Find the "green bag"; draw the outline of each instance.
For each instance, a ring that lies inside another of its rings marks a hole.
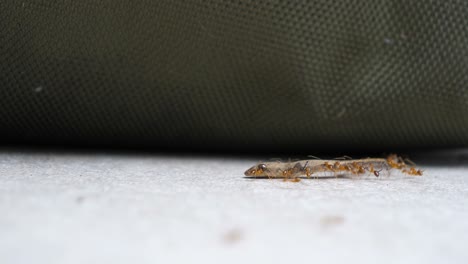
[[[218,1],[163,1],[93,0],[71,1],[29,0],[23,1],[5,0],[0,3],[0,133],[3,143],[65,144],[128,147],[151,147],[156,149],[244,151],[305,151],[309,153],[326,150],[381,150],[403,148],[467,147],[468,141],[468,1],[443,0],[427,1]]]

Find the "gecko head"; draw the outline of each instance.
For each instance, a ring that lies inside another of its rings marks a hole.
[[[245,171],[245,176],[250,177],[263,177],[267,176],[266,173],[268,170],[266,164],[261,163],[254,166]]]

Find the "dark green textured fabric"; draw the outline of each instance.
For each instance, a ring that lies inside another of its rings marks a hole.
[[[1,0],[0,6],[0,133],[2,142],[131,146],[179,149],[218,150],[310,150],[337,149],[346,150],[400,148],[461,147],[468,145],[468,1],[443,0],[395,1],[388,0],[366,1],[218,1],[38,0]]]

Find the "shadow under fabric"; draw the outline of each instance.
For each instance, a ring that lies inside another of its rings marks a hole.
[[[87,0],[79,1],[5,0],[0,3],[0,138],[2,143],[21,143],[131,147],[149,147],[157,149],[237,151],[280,150],[383,150],[391,148],[467,147],[468,141],[468,1],[462,1],[219,1],[169,1]]]

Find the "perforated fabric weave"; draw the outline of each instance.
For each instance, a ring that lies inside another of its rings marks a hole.
[[[337,149],[346,150],[400,148],[459,147],[468,145],[468,0],[395,1],[387,0],[365,1],[213,1],[43,0],[1,0],[0,6],[0,134],[2,142],[126,146],[143,146],[157,148],[211,150],[312,150]]]

